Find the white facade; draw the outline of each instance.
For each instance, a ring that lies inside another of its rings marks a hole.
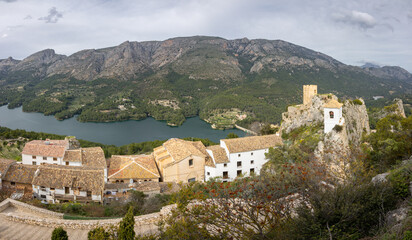
[[[218,177],[222,179],[222,181],[233,181],[237,177],[249,176],[253,174],[259,174],[262,167],[267,161],[267,160],[264,154],[268,152],[269,148],[256,150],[245,152],[229,153],[228,149],[223,141],[220,141],[220,146],[225,149],[229,162],[227,163],[220,163],[216,164],[212,151],[207,149],[207,151],[213,159],[215,163],[216,168],[207,166],[205,166],[205,182],[213,178]]]
[[[28,165],[33,165],[50,164],[61,165],[65,165],[63,162],[63,158],[59,157],[38,156],[36,156],[24,154],[22,154],[22,163]]]
[[[342,116],[342,107],[338,108],[324,108],[324,133],[327,133],[331,131],[335,126],[336,125],[343,125],[344,121],[343,117]]]

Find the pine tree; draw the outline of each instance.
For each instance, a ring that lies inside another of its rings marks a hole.
[[[134,220],[133,207],[131,206],[122,221],[120,222],[118,234],[119,234],[118,237],[119,240],[132,240],[135,238],[134,225]]]

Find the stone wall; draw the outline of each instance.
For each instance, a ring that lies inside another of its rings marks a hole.
[[[36,207],[10,199],[5,199],[0,205],[0,213],[9,207],[14,207],[26,212],[30,212],[34,214],[30,214],[24,215],[20,213],[19,214],[11,212],[4,214],[6,219],[10,221],[51,228],[62,227],[68,229],[77,229],[90,230],[100,226],[106,228],[118,225],[122,218],[95,220],[65,220],[62,213],[57,213]],[[157,224],[160,220],[169,215],[176,205],[169,205],[162,208],[160,212],[139,216],[135,216],[135,231],[139,234],[143,234],[148,231],[152,232],[157,229]],[[34,216],[35,213],[38,216]]]

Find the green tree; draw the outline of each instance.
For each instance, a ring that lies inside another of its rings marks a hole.
[[[57,227],[59,228],[55,228],[52,233],[51,240],[68,240],[68,236],[66,231],[61,227]]]
[[[103,227],[98,227],[88,232],[88,240],[108,240],[110,236],[111,235],[107,232],[105,230]]]
[[[135,222],[134,220],[133,207],[131,206],[128,211],[127,213],[120,223],[118,233],[118,239],[121,240],[134,240],[135,236],[134,227]]]
[[[226,138],[227,139],[238,138],[239,136],[237,134],[233,133],[229,133]]]

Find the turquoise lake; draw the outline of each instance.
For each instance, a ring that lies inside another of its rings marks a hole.
[[[198,117],[188,118],[180,127],[170,127],[163,121],[158,121],[152,118],[148,118],[138,121],[132,120],[120,122],[104,123],[82,123],[73,118],[62,121],[58,121],[52,116],[45,116],[41,113],[27,113],[22,111],[22,108],[8,109],[6,105],[0,108],[0,126],[6,127],[12,129],[23,129],[29,131],[43,132],[64,135],[76,136],[76,138],[106,144],[111,144],[119,146],[134,143],[157,140],[164,140],[172,138],[183,138],[187,137],[208,138],[214,142],[218,142],[232,132],[240,136],[245,136],[244,132],[238,129],[222,130],[215,130],[211,128],[209,124],[205,122]]]

